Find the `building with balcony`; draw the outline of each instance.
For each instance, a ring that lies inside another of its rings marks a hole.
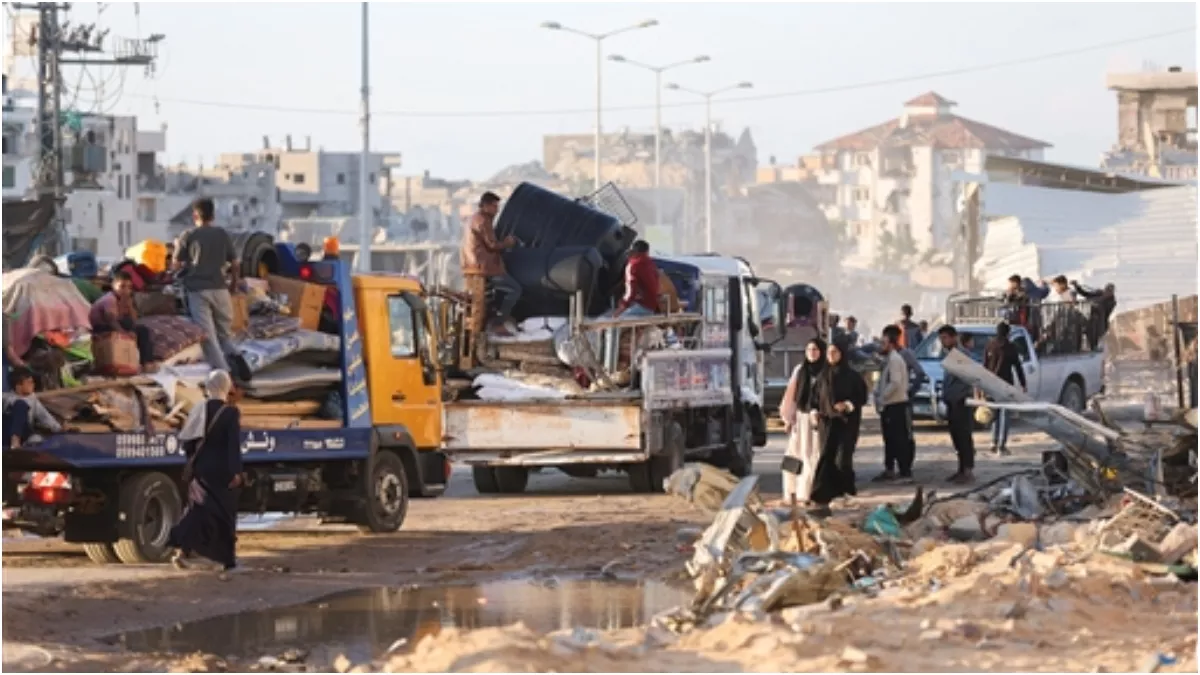
[[[39,155],[39,147],[36,129],[36,94],[27,90],[19,89],[9,90],[7,76],[5,76],[3,90],[3,201],[26,199],[32,195]]]
[[[821,203],[829,220],[843,222],[856,246],[845,262],[848,267],[878,269],[881,263],[901,255],[920,255],[950,247],[958,220],[953,171],[980,172],[986,157],[996,155],[1040,160],[1050,144],[960,116],[952,111],[957,104],[932,91],[905,102],[899,116],[872,127],[827,141],[815,147],[815,158],[808,161],[814,165]]]
[[[1107,87],[1116,93],[1118,102],[1117,141],[1113,149],[1102,158],[1102,167],[1122,173],[1138,174],[1175,181],[1195,181],[1197,176],[1197,74],[1174,67],[1164,72],[1112,73],[1107,76]]]

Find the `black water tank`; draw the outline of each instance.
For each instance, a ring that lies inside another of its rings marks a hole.
[[[615,217],[530,183],[520,183],[502,208],[495,225],[496,235],[501,239],[512,234],[530,248],[551,248],[571,246],[595,247],[606,261],[611,263],[633,243],[636,232],[624,227]]]
[[[514,319],[519,320],[534,316],[568,316],[570,299],[576,292],[582,292],[589,304],[596,295],[600,273],[605,264],[597,250],[592,247],[573,246],[553,248],[518,248],[503,254],[506,270],[522,286],[522,298],[514,310]]]

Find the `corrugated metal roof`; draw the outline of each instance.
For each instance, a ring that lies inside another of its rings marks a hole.
[[[1193,185],[1119,194],[1103,194],[1003,184],[987,184],[982,195],[982,213],[988,220],[983,252],[975,271],[988,287],[1001,287],[1008,275],[1016,273],[1035,278],[1064,274],[1090,287],[1114,282],[1121,309],[1127,310],[1168,299],[1172,294],[1189,295],[1197,293],[1197,189]]]

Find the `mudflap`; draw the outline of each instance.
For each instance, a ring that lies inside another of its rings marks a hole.
[[[119,492],[119,482],[116,475],[111,476],[90,476],[78,478],[82,487],[64,520],[64,540],[70,543],[115,543],[119,538],[120,503],[118,498]]]
[[[747,411],[751,432],[751,441],[754,447],[765,447],[768,443],[767,420],[763,408],[757,405],[749,405]]]

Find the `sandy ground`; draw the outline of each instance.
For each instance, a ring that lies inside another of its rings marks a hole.
[[[608,572],[628,578],[677,579],[689,551],[677,535],[682,528],[707,525],[706,518],[681,501],[665,496],[633,496],[622,475],[580,481],[551,471],[535,476],[526,496],[484,498],[473,491],[469,470],[459,467],[444,498],[414,501],[401,533],[370,538],[342,529],[318,528],[305,519],[283,522],[269,531],[243,532],[239,548],[247,571],[223,582],[204,572],[179,572],[163,567],[95,566],[76,548],[58,542],[32,539],[5,540],[3,550],[3,653],[5,670],[157,670],[214,667],[211,659],[178,655],[149,656],[125,653],[99,640],[118,632],[300,602],[342,590],[367,587],[466,582],[532,574],[570,576]],[[396,663],[410,670],[848,670],[1051,670],[1138,669],[1158,651],[1180,655],[1178,666],[1195,673],[1196,586],[1156,587],[1128,572],[1039,596],[1002,564],[1000,551],[976,556],[959,571],[926,574],[926,586],[832,611],[818,607],[769,625],[746,626],[731,620],[676,642],[653,643],[640,632],[631,647],[616,634],[602,652],[556,643],[520,627],[437,637]],[[945,430],[921,429],[918,438],[917,481],[936,486],[955,469]],[[882,453],[877,433],[868,428],[856,457],[863,491],[856,505],[910,499],[912,488],[879,488],[865,482],[879,470]],[[980,457],[976,472],[982,480],[1036,463],[1048,445],[1041,435],[1017,433],[1011,441],[1012,457]],[[778,492],[783,438],[777,434],[755,463],[766,493]],[[993,570],[966,583],[942,579],[976,567]],[[1029,601],[1019,619],[1008,618],[1015,603]],[[976,445],[986,449],[989,440],[980,432]]]

